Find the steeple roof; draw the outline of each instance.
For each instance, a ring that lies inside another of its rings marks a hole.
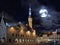
[[[31,4],[29,4],[29,17],[31,17]]]

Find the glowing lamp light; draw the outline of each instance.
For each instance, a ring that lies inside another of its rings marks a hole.
[[[21,27],[20,34],[24,34],[24,30],[22,26]]]
[[[9,28],[9,32],[11,33],[15,32],[15,31],[14,27],[10,27],[12,28]]]
[[[30,35],[30,31],[27,31],[26,33],[29,37]]]
[[[33,34],[33,36],[36,36],[36,31],[34,29]]]
[[[32,32],[37,32],[35,30]]]
[[[19,31],[22,33],[23,33],[23,30]]]
[[[15,28],[13,27],[9,28],[12,30]]]
[[[36,35],[34,31],[33,34],[34,37]]]
[[[24,29],[20,30],[20,34],[24,34],[24,30],[22,30]]]

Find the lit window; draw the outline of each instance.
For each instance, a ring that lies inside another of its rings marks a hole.
[[[21,40],[24,42],[24,39]]]
[[[16,34],[16,38],[18,35],[19,34]]]
[[[20,38],[19,40],[20,44],[22,41]]]
[[[29,43],[29,38],[28,41]]]
[[[14,33],[12,33],[12,36],[14,36]]]
[[[17,38],[15,39],[16,43],[18,43],[18,39]]]

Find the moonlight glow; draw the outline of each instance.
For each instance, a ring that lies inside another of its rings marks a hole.
[[[41,17],[47,17],[47,14],[43,13],[42,12]]]
[[[41,13],[41,17],[47,17],[48,11],[45,9],[41,9],[39,12],[40,15]]]
[[[39,12],[40,14],[44,13],[48,13],[49,12],[45,9],[41,9]]]

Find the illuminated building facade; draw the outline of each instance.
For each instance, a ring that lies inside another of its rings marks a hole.
[[[26,25],[21,22],[20,22],[15,25],[10,26],[6,26],[4,23],[3,16],[2,16],[0,29],[0,41],[3,42],[14,43],[18,43],[22,45],[23,44],[24,45],[24,44],[28,45],[31,44],[35,44],[36,42],[37,34],[36,36],[36,31],[33,29],[32,24],[31,9],[31,7],[29,7],[29,13],[28,20],[28,24]]]
[[[29,12],[28,23],[27,25],[22,24],[24,23],[19,22],[17,25],[8,27],[7,30],[7,42],[10,43],[14,43],[27,44],[35,44],[36,43],[36,39],[37,35],[36,36],[36,31],[33,29],[32,24],[31,12],[31,8],[29,8]]]
[[[39,43],[43,42],[47,43],[48,42],[59,42],[60,45],[60,32],[57,31],[58,29],[55,31],[49,32],[45,32],[45,33],[41,35],[43,36],[40,36],[38,41]]]

